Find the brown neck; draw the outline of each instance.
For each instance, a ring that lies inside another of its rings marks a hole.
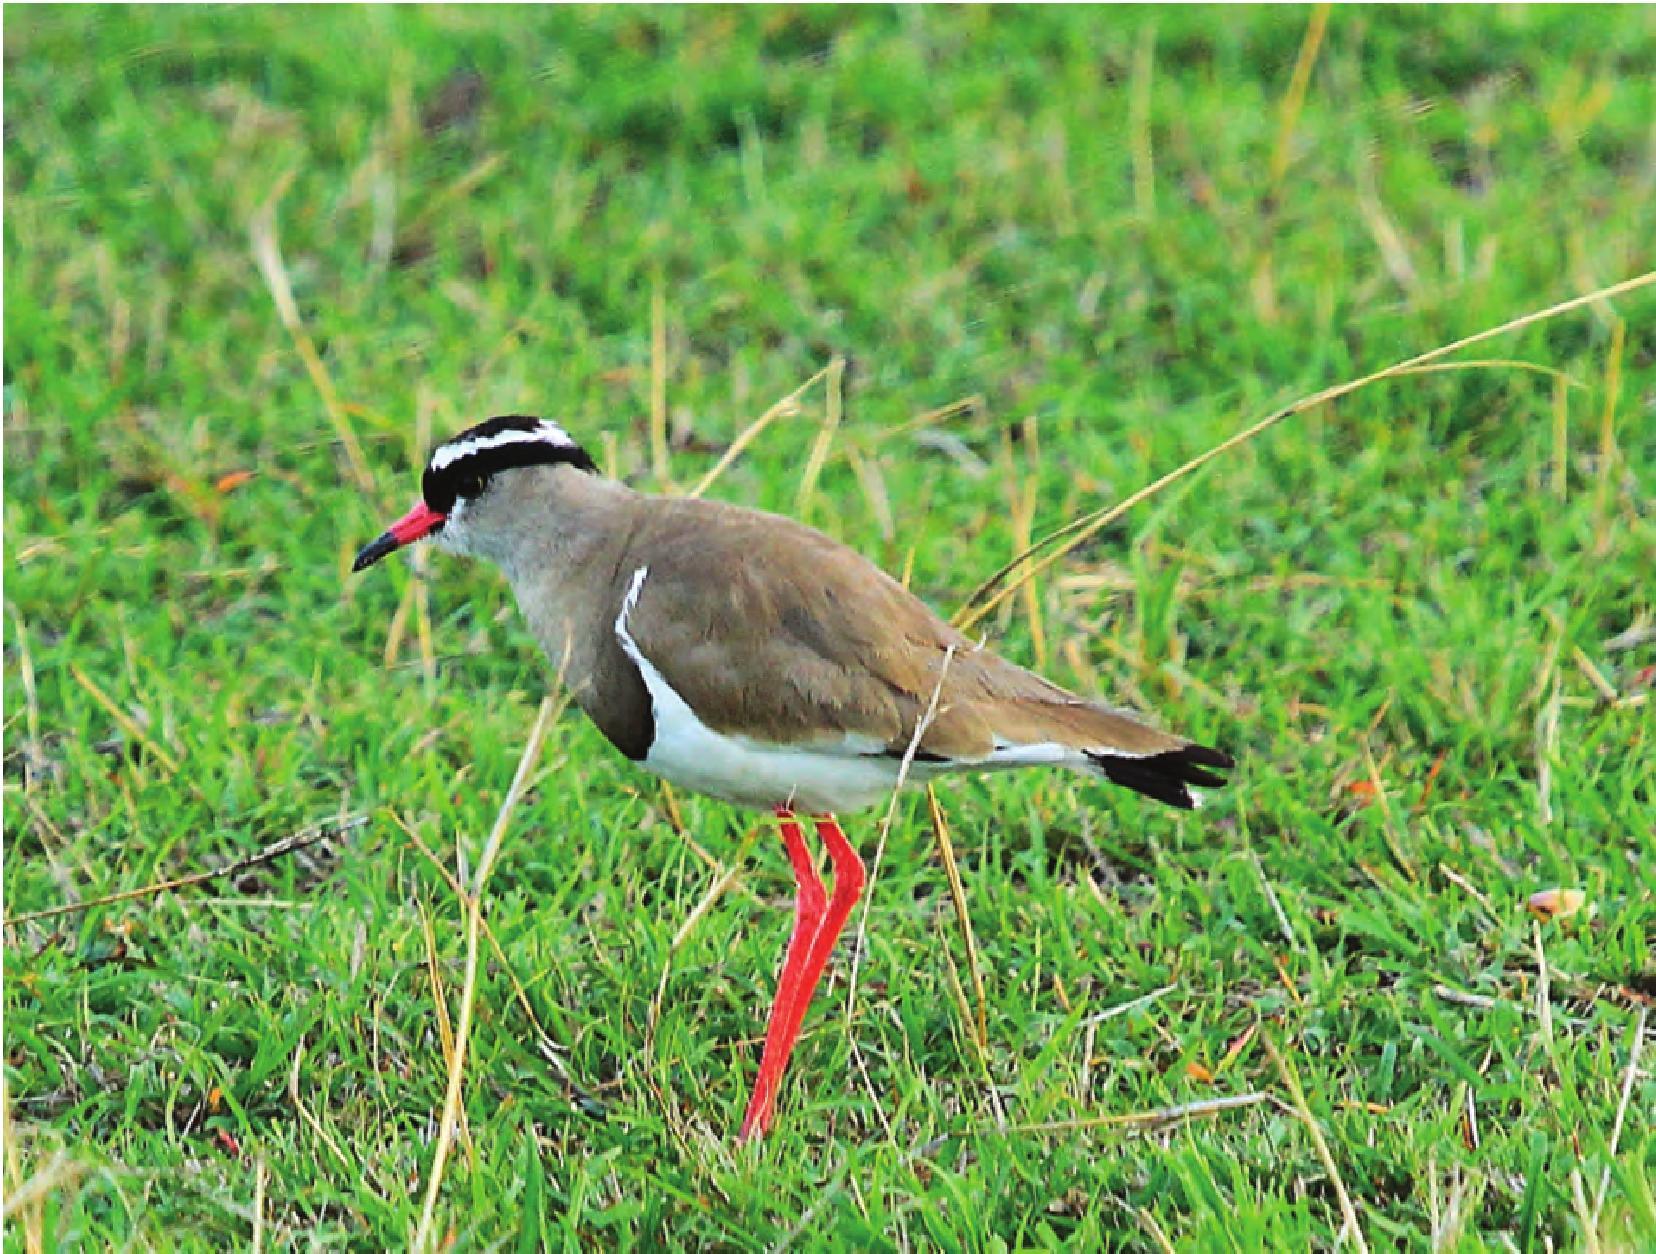
[[[503,478],[484,500],[490,516],[475,520],[474,535],[488,535],[488,550],[474,553],[496,562],[517,589],[551,582],[565,586],[580,583],[589,564],[608,550],[622,548],[640,497],[620,482],[567,467],[531,467]]]
[[[498,512],[491,533],[501,542],[498,553],[481,554],[495,559],[510,582],[526,622],[545,651],[552,666],[570,684],[583,707],[593,695],[582,691],[592,681],[598,647],[609,641],[621,594],[619,584],[629,573],[619,569],[633,535],[642,497],[617,481],[560,466],[512,476],[489,505]]]

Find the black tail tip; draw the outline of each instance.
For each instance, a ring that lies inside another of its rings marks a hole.
[[[1185,762],[1198,766],[1227,770],[1234,768],[1236,762],[1232,756],[1216,748],[1195,744],[1189,744],[1171,754],[1160,756],[1183,758]]]
[[[1196,744],[1188,744],[1177,749],[1144,757],[1126,757],[1103,754],[1089,755],[1109,780],[1168,805],[1183,809],[1195,809],[1200,799],[1190,791],[1192,787],[1209,788],[1222,787],[1227,781],[1215,771],[1232,769],[1236,763],[1231,756],[1217,749]]]

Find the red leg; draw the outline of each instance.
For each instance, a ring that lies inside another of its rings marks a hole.
[[[776,807],[784,842],[797,884],[794,924],[778,981],[778,987],[769,1018],[758,1078],[741,1128],[740,1139],[745,1140],[767,1120],[794,1041],[786,1029],[795,1019],[794,1009],[801,996],[801,979],[812,945],[823,921],[827,901],[825,890],[813,864],[801,830],[788,808]]]
[[[865,884],[866,874],[862,862],[831,815],[815,816],[816,828],[825,845],[834,869],[834,888],[825,913],[804,958],[788,1019],[783,1027],[780,1047],[781,1067],[785,1065],[801,1030],[805,1015],[832,951]],[[763,1135],[771,1121],[777,1084],[773,1084],[762,1107],[759,1103],[757,1091],[740,1136],[745,1140],[753,1131]]]

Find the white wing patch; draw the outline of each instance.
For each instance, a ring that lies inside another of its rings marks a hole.
[[[1132,753],[1113,747],[1090,748],[1083,750],[1051,742],[1024,744],[1013,743],[997,736],[991,754],[983,761],[983,765],[1011,767],[1053,765],[1087,767],[1091,757],[1112,757],[1124,759],[1136,759],[1154,756],[1146,753]]]
[[[511,428],[442,445],[433,453],[430,464],[433,470],[441,470],[462,459],[483,451],[514,444],[529,443],[545,443],[559,448],[570,449],[578,447],[576,441],[557,423],[542,418],[535,427],[527,430]]]
[[[1070,747],[1055,743],[1014,744],[997,739],[994,749],[981,764],[986,767],[1012,767],[1050,765],[1075,765],[1085,761],[1084,755]]]
[[[627,629],[627,623],[649,571],[648,565],[637,568],[633,575],[614,626],[614,630],[624,650],[636,665],[654,670],[642,655]]]

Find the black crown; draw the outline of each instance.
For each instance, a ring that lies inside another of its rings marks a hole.
[[[531,416],[509,415],[489,418],[444,441],[433,450],[422,477],[422,495],[427,506],[437,513],[449,514],[458,499],[470,499],[484,492],[493,476],[504,470],[526,466],[567,464],[587,473],[598,469],[591,456],[556,425]]]

